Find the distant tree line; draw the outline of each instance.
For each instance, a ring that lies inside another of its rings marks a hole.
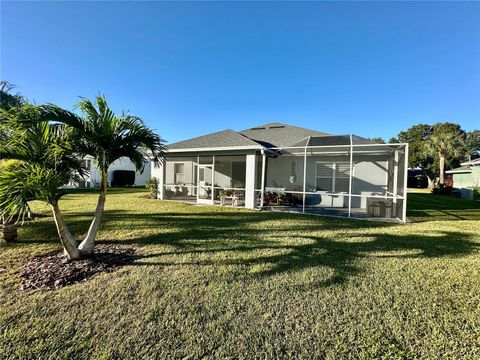
[[[460,166],[460,163],[471,159],[480,156],[480,130],[464,131],[459,124],[448,122],[443,122],[432,125],[426,124],[421,124],[415,125],[404,131],[401,131],[397,136],[390,139],[389,143],[409,143],[409,155],[408,164],[410,168],[420,168],[424,170],[429,180],[430,186],[434,185],[436,178],[441,185],[445,181],[444,176],[445,170]],[[380,138],[371,138],[370,140],[376,143],[385,143],[384,139]]]

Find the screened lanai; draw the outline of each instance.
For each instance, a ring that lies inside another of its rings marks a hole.
[[[401,222],[406,222],[406,185],[408,150],[407,144],[376,144],[367,139],[353,135],[330,135],[318,131],[280,123],[270,123],[237,132],[229,129],[182,141],[169,145],[164,163],[159,167],[152,167],[152,176],[159,178],[158,198],[204,204],[243,207],[253,209],[277,211]]]
[[[283,211],[321,215],[383,220],[395,222],[406,222],[406,184],[408,144],[374,144],[364,139],[353,136],[329,136],[327,137],[310,137],[301,143],[281,148],[269,148],[266,159],[264,181],[257,190],[259,194],[258,207],[269,208],[276,211]]]
[[[164,166],[165,171],[162,196],[164,199],[177,200],[207,204],[215,204],[241,206],[245,206],[246,162],[246,155],[239,155],[219,154],[213,155],[204,154],[195,156],[168,156]]]

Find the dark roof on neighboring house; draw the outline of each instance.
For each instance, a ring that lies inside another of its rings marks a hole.
[[[270,123],[247,129],[237,132],[233,130],[226,130],[198,137],[168,145],[168,150],[197,149],[201,149],[226,148],[230,147],[235,148],[260,148],[260,146],[268,148],[274,147],[303,146],[307,145],[314,146],[345,145],[350,145],[350,135],[344,135],[336,136],[318,131],[290,125],[281,123]],[[372,144],[370,140],[354,135],[353,140],[353,144]]]
[[[205,135],[193,138],[188,140],[182,141],[169,145],[168,148],[169,150],[176,149],[186,149],[207,148],[230,147],[244,147],[248,146],[252,147],[259,147],[259,144],[238,133],[234,131],[229,129],[210,134]]]

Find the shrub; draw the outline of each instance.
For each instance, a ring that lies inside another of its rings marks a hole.
[[[473,192],[473,199],[476,200],[480,200],[480,186],[475,186],[472,188]]]
[[[451,191],[452,193],[453,187],[451,186],[447,186],[443,184],[440,184],[432,190],[432,193],[438,195],[450,195]]]
[[[158,179],[154,177],[149,177],[146,182],[145,185],[145,187],[149,190],[149,194],[151,198],[157,198],[159,183]]]

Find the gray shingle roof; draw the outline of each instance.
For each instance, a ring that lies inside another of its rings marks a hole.
[[[303,128],[281,123],[270,123],[241,131],[239,133],[253,140],[266,147],[279,147],[288,146],[297,142],[310,136],[325,136],[329,134],[314,130]]]
[[[290,125],[281,123],[270,123],[237,132],[230,129],[206,135],[175,143],[168,146],[169,150],[216,148],[261,147],[259,146],[270,147],[303,146],[307,145],[316,146],[321,145],[325,146],[332,145],[350,145],[350,136],[346,135],[334,136],[318,131]],[[353,136],[354,144],[371,143],[371,141],[357,136]]]
[[[241,147],[245,146],[258,147],[259,144],[236,132],[232,130],[228,129],[214,133],[205,135],[182,141],[172,144],[168,145],[168,150],[181,149],[207,148],[230,147]]]

